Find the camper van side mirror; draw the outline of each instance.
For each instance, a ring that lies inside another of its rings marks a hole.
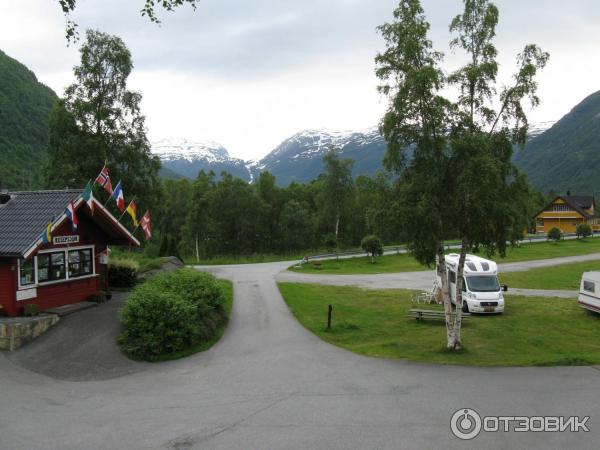
[[[505,292],[509,291],[508,290],[508,286],[506,284],[502,286],[502,290]]]

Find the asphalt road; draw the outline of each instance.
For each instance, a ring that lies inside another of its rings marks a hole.
[[[284,271],[276,275],[277,281],[284,282],[312,283],[341,286],[350,285],[370,289],[400,289],[431,290],[435,276],[435,270],[394,273],[347,275],[337,275]],[[571,263],[600,260],[600,253],[593,254],[554,258],[550,259],[499,264],[498,269],[500,273],[522,271]],[[518,289],[509,287],[508,294],[523,295],[537,297],[577,298],[577,291]]]
[[[0,354],[0,449],[8,449],[236,449],[314,449],[551,448],[596,449],[600,435],[600,368],[590,367],[505,368],[448,367],[362,357],[324,343],[298,324],[289,312],[275,284],[275,275],[287,266],[287,262],[210,268],[219,276],[231,279],[235,285],[235,300],[230,325],[220,342],[207,352],[183,360],[157,364],[120,377],[95,380],[94,371],[70,369],[85,376],[77,382],[42,374],[52,358],[38,358],[39,364],[24,368],[22,360]],[[467,406],[486,416],[565,415],[590,416],[588,433],[482,433],[472,441],[461,441],[450,434],[449,421],[454,411]],[[71,339],[71,350],[61,346],[55,357],[78,351],[78,339]]]

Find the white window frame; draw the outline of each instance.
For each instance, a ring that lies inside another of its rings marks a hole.
[[[25,285],[21,285],[21,265],[24,260],[23,258],[19,258],[18,261],[18,274],[17,272],[18,280],[18,290],[24,290],[34,288],[37,286],[37,261],[34,257],[32,260],[33,264],[33,279],[34,277],[33,283]]]
[[[39,251],[38,254],[58,253],[63,252],[65,259],[65,277],[64,279],[41,282],[38,279],[38,257],[37,255],[33,258],[34,262],[34,273],[35,283],[23,286],[21,284],[21,275],[20,271],[21,267],[21,259],[18,260],[18,290],[23,290],[35,288],[39,286],[44,286],[65,283],[71,281],[76,281],[90,278],[97,277],[95,257],[96,257],[94,245],[87,245],[83,246],[80,246],[50,249]],[[92,257],[92,272],[91,274],[78,277],[69,277],[69,264],[68,255],[69,251],[80,250],[85,250],[87,249],[91,249]]]

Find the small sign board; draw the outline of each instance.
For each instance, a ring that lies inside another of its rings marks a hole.
[[[79,243],[79,236],[77,235],[74,235],[70,236],[57,236],[53,237],[53,244],[56,245],[63,245],[68,244]]]
[[[16,292],[17,301],[21,301],[36,298],[37,296],[37,289],[33,288],[34,289],[30,289],[20,290]]]

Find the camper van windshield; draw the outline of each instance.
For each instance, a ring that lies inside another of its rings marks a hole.
[[[469,290],[473,292],[495,292],[500,290],[500,286],[498,280],[496,276],[474,276],[466,278]]]

